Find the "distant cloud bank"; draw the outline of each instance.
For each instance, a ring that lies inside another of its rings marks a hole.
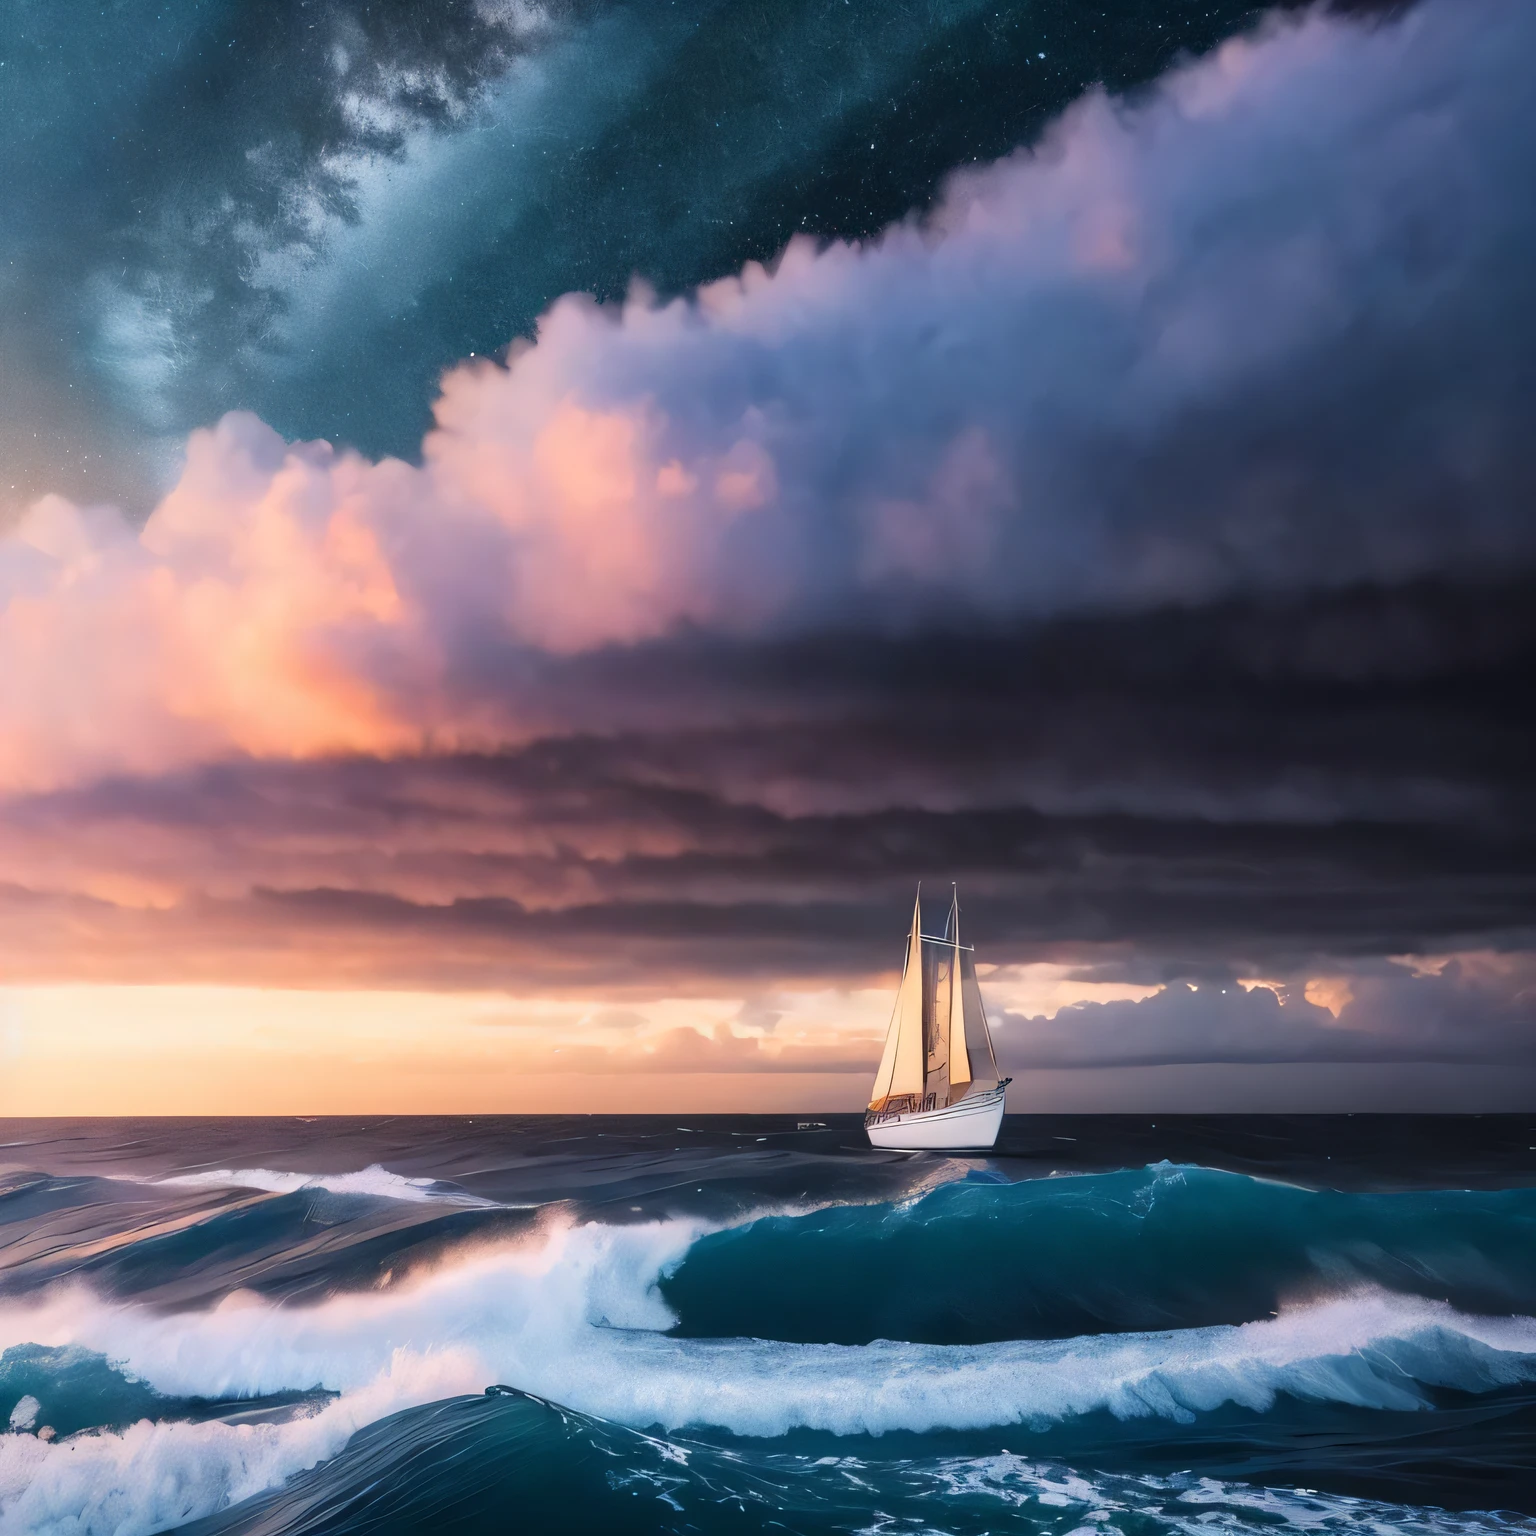
[[[1444,957],[1433,967],[1386,963],[1362,965],[1331,979],[1339,1000],[1338,1013],[1309,999],[1304,985],[1175,983],[1145,999],[1074,1003],[1048,1018],[1005,1015],[994,1021],[1002,1060],[1020,1071],[1066,1067],[1132,1067],[1197,1064],[1481,1062],[1536,1066],[1536,965],[1527,954]]]

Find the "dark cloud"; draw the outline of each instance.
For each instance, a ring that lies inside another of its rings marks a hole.
[[[913,883],[960,881],[970,929],[992,961],[1047,959],[1095,965],[1098,978],[1260,975],[1336,958],[1514,941],[1536,929],[1536,816],[1530,688],[1536,673],[1536,603],[1517,585],[1362,592],[1259,611],[1240,607],[881,642],[860,635],[727,647],[677,641],[542,664],[539,687],[596,721],[640,700],[651,728],[554,735],[503,753],[285,763],[246,761],[11,800],[0,817],[2,860],[17,884],[6,905],[13,974],[236,974],[437,985],[574,984],[845,975],[890,967]]]

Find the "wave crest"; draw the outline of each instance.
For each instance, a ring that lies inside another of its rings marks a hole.
[[[488,1208],[497,1204],[435,1179],[411,1177],[394,1173],[376,1163],[359,1171],[333,1174],[275,1170],[262,1168],[200,1170],[196,1172],[162,1176],[152,1182],[177,1187],[245,1188],[283,1195],[304,1190],[319,1190],[335,1194],[358,1195],[415,1202],[434,1201]]]
[[[1536,1189],[1363,1194],[1304,1189],[1210,1169],[1164,1164],[1147,1169],[1013,1183],[953,1182],[901,1204],[832,1207],[801,1214],[771,1216],[710,1234],[695,1245],[661,1288],[685,1335],[700,1337],[758,1336],[801,1342],[867,1343],[878,1337],[947,1344],[1191,1327],[1266,1318],[1296,1300],[1371,1287],[1449,1301],[1461,1312],[1536,1313],[1536,1272],[1530,1262]]]
[[[864,1346],[677,1337],[659,1283],[703,1233],[698,1223],[676,1221],[620,1227],[550,1223],[537,1241],[465,1255],[406,1286],[333,1297],[312,1307],[276,1306],[244,1292],[208,1311],[167,1314],[74,1290],[33,1306],[0,1308],[0,1345],[26,1341],[99,1350],[162,1393],[227,1397],[322,1388],[351,1395],[385,1381],[403,1360],[457,1358],[463,1391],[504,1382],[628,1425],[708,1426],[759,1437],[807,1427],[844,1434],[1054,1422],[1097,1411],[1182,1419],[1228,1402],[1263,1410],[1277,1394],[1377,1408],[1418,1407],[1431,1387],[1481,1392],[1536,1376],[1536,1320],[1468,1317],[1444,1303],[1367,1290],[1243,1325],[960,1346],[875,1342]]]

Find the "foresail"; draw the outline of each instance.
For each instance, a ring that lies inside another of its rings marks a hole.
[[[900,1033],[901,996],[900,989],[890,1023],[870,1102],[871,1109],[882,1103],[890,1094]]]
[[[875,1108],[891,1098],[909,1095],[920,1101],[925,1091],[925,1020],[924,971],[919,907],[915,908],[905,967],[870,1106]]]

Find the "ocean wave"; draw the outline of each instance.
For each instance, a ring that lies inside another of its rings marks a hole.
[[[696,1239],[664,1269],[658,1285],[678,1335],[863,1345],[879,1338],[948,1345],[1197,1327],[1264,1319],[1300,1302],[1369,1287],[1442,1301],[1468,1314],[1536,1313],[1536,1189],[1369,1194],[1307,1189],[1204,1168],[1157,1165],[1146,1169],[1015,1182],[954,1176],[961,1165],[923,1161],[920,1182],[898,1202],[842,1203],[801,1193],[790,1213],[776,1196],[759,1194],[755,1220],[737,1190],[716,1199],[690,1185],[682,1209],[697,1209]],[[205,1305],[242,1287],[293,1300],[375,1289],[541,1225],[551,1206],[508,1204],[374,1165],[342,1175],[224,1167],[149,1181],[32,1177],[4,1199],[4,1290],[25,1292],[72,1274],[105,1291],[177,1307]],[[158,1190],[165,1207],[146,1221],[144,1194]]]
[[[277,1536],[360,1528],[502,1531],[512,1509],[525,1529],[588,1532],[686,1532],[932,1530],[939,1506],[945,1532],[996,1532],[1001,1519],[1012,1530],[1039,1532],[1128,1528],[1144,1534],[1210,1530],[1272,1532],[1281,1522],[1295,1529],[1349,1527],[1426,1536],[1508,1531],[1506,1520],[1292,1488],[1260,1489],[1209,1476],[1126,1475],[1071,1467],[1010,1452],[881,1456],[877,1446],[861,1445],[857,1454],[792,1453],[769,1446],[722,1447],[692,1439],[645,1435],[519,1392],[433,1405],[362,1432],[335,1461],[301,1477],[284,1490],[205,1522],[197,1536],[249,1532]]]
[[[0,1303],[0,1348],[25,1343],[96,1350],[168,1396],[228,1396],[320,1387],[350,1393],[378,1379],[403,1352],[423,1355],[462,1350],[479,1362],[479,1376],[466,1382],[474,1391],[503,1378],[502,1366],[550,1364],[668,1327],[675,1321],[656,1291],[657,1278],[704,1229],[697,1223],[677,1221],[620,1227],[571,1223],[555,1217],[526,1241],[457,1249],[436,1266],[403,1283],[366,1291],[342,1292],[308,1306],[274,1304],[249,1291],[232,1292],[209,1309],[173,1311],[104,1297],[82,1285],[52,1287],[41,1294]]]
[[[356,1432],[393,1414],[503,1383],[636,1431],[722,1433],[770,1444],[796,1432],[848,1437],[990,1430],[1032,1437],[1096,1419],[1186,1423],[1227,1410],[1265,1415],[1282,1399],[1372,1413],[1424,1414],[1440,1393],[1493,1394],[1536,1380],[1536,1319],[1472,1317],[1440,1302],[1370,1290],[1283,1310],[1275,1319],[1191,1329],[949,1346],[880,1340],[861,1346],[678,1336],[660,1285],[711,1233],[705,1223],[675,1220],[613,1227],[552,1215],[526,1240],[457,1251],[408,1283],[336,1295],[311,1306],[277,1305],[245,1291],[210,1309],[173,1311],[106,1298],[79,1285],[0,1305],[0,1347],[98,1353],[124,1376],[167,1398],[226,1400],[334,1392],[334,1401],[301,1403],[283,1421],[195,1423],[151,1416],[122,1430],[79,1433],[48,1444],[31,1434],[0,1436],[0,1530],[131,1536],[208,1515],[335,1456]],[[55,1388],[35,1372],[24,1385],[38,1400],[38,1429],[57,1411]]]
[[[243,1188],[284,1195],[313,1189],[340,1195],[358,1195],[412,1202],[430,1201],[484,1208],[496,1207],[498,1203],[478,1197],[440,1180],[405,1176],[374,1164],[361,1170],[343,1173],[314,1173],[257,1168],[200,1170],[196,1172],[161,1176],[151,1182],[174,1187]]]
[[[862,1346],[676,1337],[658,1282],[702,1234],[698,1223],[666,1222],[619,1228],[550,1222],[536,1241],[464,1255],[406,1286],[337,1296],[311,1307],[277,1306],[243,1293],[208,1311],[170,1314],[74,1291],[0,1309],[0,1345],[25,1342],[99,1350],[163,1394],[226,1397],[322,1388],[346,1394],[374,1387],[406,1358],[460,1358],[466,1391],[502,1381],[629,1425],[710,1426],[746,1436],[776,1436],[801,1427],[844,1434],[951,1429],[1012,1423],[1042,1425],[1098,1411],[1185,1421],[1228,1402],[1262,1411],[1277,1395],[1387,1409],[1422,1407],[1431,1387],[1480,1393],[1536,1375],[1536,1320],[1469,1317],[1442,1303],[1366,1290],[1243,1325],[944,1347],[881,1340]]]
[[[287,1425],[247,1427],[139,1424],[124,1434],[81,1436],[49,1447],[25,1435],[0,1441],[0,1530],[11,1536],[49,1531],[79,1536],[139,1536],[195,1521],[187,1536],[310,1536],[356,1529],[502,1531],[514,1510],[521,1527],[616,1536],[632,1532],[740,1533],[749,1531],[860,1532],[893,1528],[931,1530],[940,1499],[945,1530],[957,1536],[1008,1528],[1033,1533],[1133,1529],[1147,1536],[1222,1530],[1263,1535],[1277,1528],[1391,1531],[1396,1536],[1481,1536],[1511,1529],[1509,1519],[1365,1499],[1307,1488],[1258,1488],[1207,1475],[1154,1475],[1072,1467],[1007,1449],[968,1454],[881,1454],[877,1443],[828,1454],[646,1434],[507,1388],[485,1394],[440,1399],[352,1428],[377,1403],[364,1394]],[[447,1382],[452,1372],[423,1376],[390,1383],[409,1397]]]
[[[169,1397],[112,1364],[103,1354],[76,1346],[53,1348],[24,1343],[0,1350],[0,1423],[14,1428],[43,1429],[62,1437],[86,1429],[123,1429],[141,1420],[277,1419],[290,1416],[328,1394],[284,1392],[256,1398],[244,1393],[231,1399]]]
[[[0,1536],[50,1531],[73,1536],[140,1536],[178,1526],[280,1485],[296,1473],[335,1456],[360,1428],[410,1404],[429,1402],[464,1390],[463,1360],[411,1357],[367,1387],[286,1422],[242,1423],[141,1420],[118,1432],[93,1431],[50,1442],[29,1434],[0,1435]]]
[[[1446,1301],[1465,1313],[1536,1313],[1536,1189],[1369,1194],[1315,1191],[1204,1168],[1163,1165],[1141,1170],[1012,1183],[950,1182],[914,1200],[768,1216],[704,1236],[660,1286],[685,1335],[860,1344],[880,1337],[949,1344],[1200,1326],[1263,1319],[1299,1299],[1367,1286]]]

